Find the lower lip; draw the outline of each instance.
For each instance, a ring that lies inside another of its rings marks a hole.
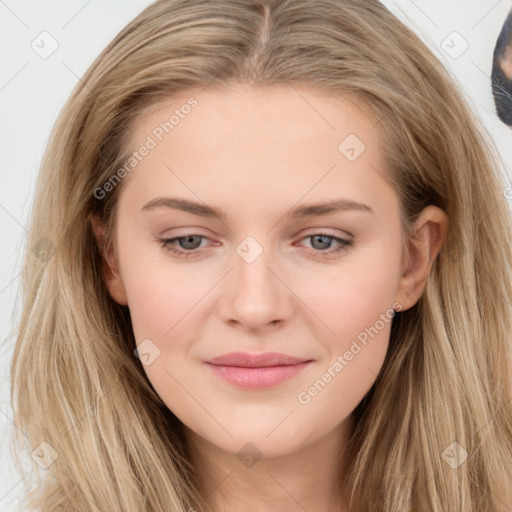
[[[250,389],[262,389],[271,387],[290,379],[303,371],[310,362],[310,361],[299,364],[256,368],[252,367],[219,366],[207,363],[213,372],[228,382],[239,387]]]

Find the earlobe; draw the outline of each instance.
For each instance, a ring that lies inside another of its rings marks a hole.
[[[414,225],[414,236],[409,239],[407,249],[407,264],[399,282],[396,294],[396,300],[402,304],[402,310],[409,309],[418,301],[422,294],[435,259],[440,251],[447,235],[448,225],[448,217],[442,209],[429,204],[420,214]]]
[[[98,248],[102,257],[102,271],[106,286],[112,299],[123,306],[128,304],[126,292],[116,260],[113,250],[109,249],[108,254],[106,251],[106,228],[103,221],[97,213],[90,217],[92,227]]]

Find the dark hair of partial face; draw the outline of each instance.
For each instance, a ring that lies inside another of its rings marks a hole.
[[[507,125],[512,126],[512,80],[506,76],[501,67],[500,61],[505,60],[506,50],[508,46],[512,49],[512,9],[506,19],[497,40],[493,55],[492,72],[491,76],[492,88],[492,92],[498,117]]]

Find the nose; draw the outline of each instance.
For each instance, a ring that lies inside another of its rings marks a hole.
[[[224,283],[224,287],[220,304],[220,312],[222,319],[226,322],[253,332],[260,332],[274,329],[290,319],[294,310],[294,294],[287,285],[285,276],[277,269],[281,267],[273,263],[270,251],[265,250],[253,261],[246,259],[235,254],[233,259],[234,268]]]

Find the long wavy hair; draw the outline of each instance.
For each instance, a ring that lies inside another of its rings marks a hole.
[[[400,200],[404,240],[412,234],[411,225],[426,205],[442,207],[450,219],[446,242],[435,261],[420,300],[410,309],[397,313],[393,321],[389,349],[377,381],[353,413],[354,427],[346,454],[350,476],[338,485],[353,511],[398,512],[498,512],[511,505],[512,445],[512,290],[511,217],[503,190],[503,163],[490,137],[463,97],[462,90],[420,38],[377,0],[160,0],[150,5],[116,36],[81,78],[55,124],[40,170],[24,260],[22,309],[12,368],[12,400],[20,450],[36,448],[32,471],[35,482],[26,492],[27,507],[50,512],[147,512],[206,510],[180,423],[155,392],[134,352],[135,344],[128,308],[115,303],[108,294],[102,271],[103,258],[91,228],[91,215],[99,214],[108,227],[107,240],[114,233],[116,205],[123,182],[99,200],[94,193],[117,173],[130,150],[126,142],[139,116],[150,107],[180,92],[208,87],[213,81],[222,87],[244,82],[255,86],[302,85],[341,96],[352,94],[374,114],[376,125],[387,138],[386,155],[392,170],[392,184]],[[44,470],[37,464],[37,449],[46,461]]]

